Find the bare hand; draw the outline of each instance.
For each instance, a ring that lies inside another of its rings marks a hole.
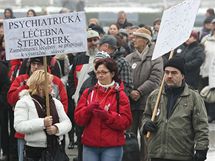
[[[139,91],[135,90],[132,90],[130,94],[131,98],[135,101],[136,101],[140,98],[140,94]]]
[[[47,127],[51,126],[53,121],[52,116],[46,116],[44,119],[44,126]]]
[[[49,135],[55,135],[58,131],[58,130],[57,126],[53,125],[48,127],[47,126],[46,130]]]

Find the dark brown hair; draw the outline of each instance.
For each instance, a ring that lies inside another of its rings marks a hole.
[[[32,9],[29,9],[27,12],[27,17],[30,11],[31,12],[33,13],[33,16],[37,16],[36,11]]]
[[[114,79],[117,83],[118,82],[120,81],[118,77],[118,70],[116,62],[111,58],[104,58],[106,59],[101,59],[96,62],[95,66],[95,70],[97,70],[100,65],[104,65],[112,74],[114,72],[115,74],[113,78],[113,81]]]
[[[214,16],[215,15],[214,10],[213,8],[208,8],[206,12],[209,13],[210,16]]]

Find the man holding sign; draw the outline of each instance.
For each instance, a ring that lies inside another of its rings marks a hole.
[[[195,91],[189,88],[184,79],[184,74],[185,70],[184,67],[185,63],[183,58],[176,57],[171,59],[170,59],[164,67],[165,77],[164,75],[165,84],[164,88],[162,92],[160,100],[161,100],[156,114],[155,121],[151,122],[151,117],[154,106],[155,108],[155,103],[158,96],[158,90],[153,91],[148,98],[145,111],[143,117],[141,130],[142,134],[146,134],[148,132],[152,132],[151,137],[148,141],[149,155],[152,161],[202,161],[206,160],[206,158],[209,142],[208,136],[209,134],[206,109],[203,101],[199,94]]]

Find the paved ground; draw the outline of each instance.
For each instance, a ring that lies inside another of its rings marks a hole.
[[[209,150],[207,158],[209,158],[205,161],[215,161],[215,122],[212,122],[214,123],[209,124],[209,131],[210,129],[209,135],[209,139],[210,143]]]
[[[210,133],[209,134],[210,144],[208,153],[207,158],[207,160],[205,161],[215,161],[215,122],[214,122],[210,124],[209,123],[209,127]],[[75,156],[77,156],[77,147],[76,147],[73,149],[68,149],[66,146],[66,151],[70,159],[70,161],[72,161]],[[68,137],[67,139],[67,144],[68,142]]]
[[[73,149],[66,149],[66,152],[70,159],[70,161],[72,161],[75,156],[76,158],[77,154],[77,148],[76,147]]]
[[[70,159],[70,161],[73,161],[73,159],[76,155],[77,157],[77,149],[75,148],[76,149],[68,150],[67,148],[67,153]],[[215,161],[215,151],[211,151],[211,150],[208,152],[207,159],[206,161]]]

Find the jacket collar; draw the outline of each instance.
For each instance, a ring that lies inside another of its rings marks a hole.
[[[145,53],[141,59],[143,60],[150,59],[151,61],[151,59],[155,45],[153,44],[152,43],[149,47],[149,49],[147,53]],[[138,53],[138,51],[133,52],[135,53],[134,56],[136,58],[140,59],[140,57]]]
[[[181,97],[186,96],[190,95],[189,88],[187,84],[185,83],[184,89],[180,96],[183,96]],[[162,92],[165,96],[166,95],[168,94],[166,93],[164,88],[163,88]]]
[[[30,96],[29,90],[25,89],[23,90],[19,93],[19,97],[21,98],[25,96]]]
[[[106,90],[111,90],[110,94],[111,93],[114,92],[112,93],[116,92],[117,89],[119,91],[124,90],[124,86],[123,82],[117,83],[119,82],[115,82],[115,84],[111,87]],[[97,83],[96,82],[95,89],[104,91],[104,88],[102,87]]]

